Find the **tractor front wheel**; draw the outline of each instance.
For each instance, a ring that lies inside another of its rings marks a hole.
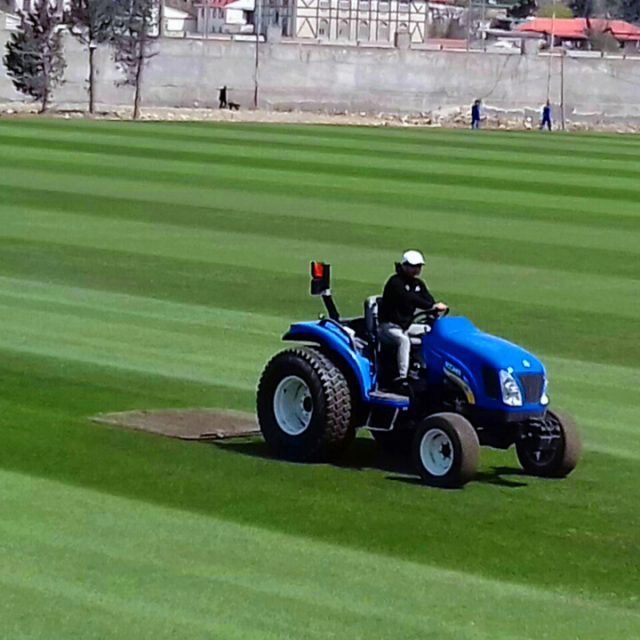
[[[416,468],[423,481],[428,485],[444,488],[457,488],[463,486],[476,475],[478,469],[480,446],[477,434],[470,422],[461,415],[453,413],[439,413],[428,417],[417,428],[413,442],[413,457]]]
[[[257,415],[262,434],[273,455],[295,461],[318,461],[330,458],[341,452],[353,437],[351,394],[347,380],[338,367],[325,355],[317,350],[308,348],[293,348],[277,354],[266,366],[259,383],[257,397]]]
[[[523,425],[516,447],[517,457],[524,471],[531,475],[546,477],[565,477],[576,467],[581,453],[581,440],[575,423],[569,416],[562,416],[548,410],[545,416],[542,420],[533,420]]]

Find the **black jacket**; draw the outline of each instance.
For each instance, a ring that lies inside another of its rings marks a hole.
[[[416,309],[430,309],[435,304],[435,300],[428,290],[425,283],[420,278],[411,278],[406,275],[399,264],[396,264],[396,275],[391,276],[385,285],[378,312],[379,322],[384,322],[397,324],[404,330],[408,329],[412,322]]]

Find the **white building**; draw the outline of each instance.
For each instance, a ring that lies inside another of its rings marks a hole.
[[[255,8],[255,0],[205,0],[201,2],[196,2],[194,6],[197,11],[197,32],[206,34],[217,33],[237,34],[254,33],[253,19]]]
[[[16,30],[20,26],[20,22],[19,18],[15,15],[11,13],[6,13],[0,10],[0,30],[12,31]]]
[[[458,23],[466,12],[462,7],[438,3],[431,3],[426,0],[297,0],[295,15],[295,37],[321,40],[382,43],[395,43],[396,34],[405,34],[411,43],[424,43],[428,41],[430,33],[441,22]]]
[[[35,8],[37,0],[0,0],[0,10],[16,13],[19,11],[23,11],[28,12]],[[56,0],[50,0],[51,5],[57,5],[61,11],[68,6],[69,0],[64,0],[60,1]]]
[[[168,6],[163,7],[163,32],[168,35],[193,32],[196,31],[197,22],[195,17],[188,12]]]

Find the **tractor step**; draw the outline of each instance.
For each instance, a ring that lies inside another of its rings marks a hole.
[[[385,406],[397,408],[408,408],[410,405],[410,398],[406,396],[397,394],[390,392],[378,390],[369,392],[370,403],[373,405]]]

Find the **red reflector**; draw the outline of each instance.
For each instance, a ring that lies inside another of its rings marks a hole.
[[[312,265],[312,274],[313,278],[319,279],[323,277],[324,273],[324,263],[320,262],[313,262]]]

